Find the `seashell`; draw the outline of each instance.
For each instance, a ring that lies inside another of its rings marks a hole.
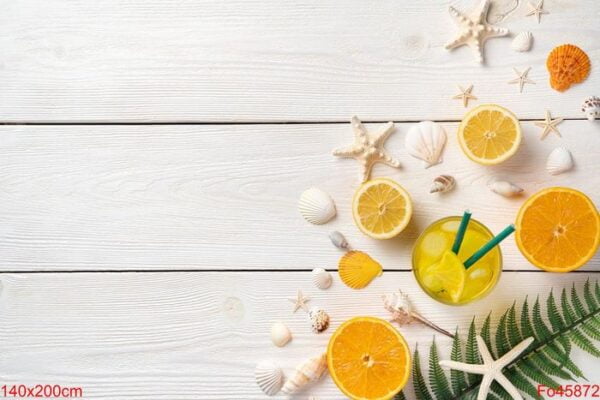
[[[327,369],[327,360],[326,353],[321,354],[323,355],[311,358],[298,366],[292,376],[283,384],[282,392],[289,395],[299,392],[307,385],[318,380],[324,373]]]
[[[292,338],[291,332],[287,326],[281,322],[274,322],[271,327],[271,339],[274,345],[278,347],[282,347],[286,345]]]
[[[560,174],[569,170],[573,167],[573,161],[572,156],[568,149],[562,147],[558,147],[553,150],[549,155],[547,160],[546,167],[548,171],[551,175],[556,175]]]
[[[529,51],[532,45],[533,39],[532,33],[528,31],[524,31],[516,35],[511,44],[511,49],[518,52],[525,52]]]
[[[350,247],[346,239],[343,235],[343,234],[338,231],[334,231],[330,233],[329,237],[331,241],[334,245],[340,249],[344,249],[346,250]]]
[[[582,105],[582,111],[586,116],[589,121],[593,121],[597,118],[600,118],[600,98],[596,96],[592,96],[587,98]]]
[[[308,315],[311,322],[311,328],[314,333],[320,333],[326,330],[329,326],[330,318],[328,314],[324,310],[316,308],[310,308]]]
[[[442,192],[446,192],[452,190],[455,185],[455,180],[452,176],[446,175],[440,175],[434,179],[432,186],[431,185],[430,193]]]
[[[329,288],[332,284],[332,276],[329,272],[322,268],[315,268],[312,272],[312,279],[315,286],[320,289],[324,290]]]
[[[360,289],[365,287],[376,277],[382,275],[382,266],[367,254],[360,251],[350,251],[340,258],[338,272],[341,279],[348,287],[355,289]]]
[[[330,196],[325,192],[315,187],[312,187],[303,192],[300,198],[298,206],[303,217],[309,222],[317,225],[326,223],[336,215],[336,210],[334,202]]]
[[[405,146],[409,154],[414,157],[422,160],[426,163],[426,168],[436,164],[441,163],[441,154],[446,142],[446,134],[442,126],[432,121],[424,121],[412,126],[408,132],[405,141]]]
[[[270,361],[262,361],[255,367],[255,379],[260,389],[269,396],[272,396],[278,393],[282,387],[284,379],[282,370]]]
[[[576,46],[569,44],[564,44],[553,49],[549,54],[546,63],[547,68],[550,74],[550,83],[551,87],[558,91],[562,92],[568,89],[572,84],[579,83],[585,80],[589,74],[590,70],[590,60],[588,56],[583,50]]]
[[[518,195],[523,192],[522,188],[510,182],[504,181],[493,181],[488,184],[489,189],[494,192],[505,197],[512,197]]]

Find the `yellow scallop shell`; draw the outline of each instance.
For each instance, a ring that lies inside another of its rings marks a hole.
[[[365,287],[376,277],[382,275],[382,266],[367,254],[360,251],[350,251],[340,258],[338,272],[341,279],[348,287],[355,289],[360,289]]]

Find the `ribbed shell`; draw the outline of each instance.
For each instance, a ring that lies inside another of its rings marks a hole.
[[[563,147],[558,147],[551,152],[548,157],[546,166],[548,171],[551,175],[557,175],[572,169],[573,165],[573,161],[572,156],[569,150]]]
[[[301,391],[304,387],[312,382],[317,381],[324,373],[327,369],[327,353],[309,359],[298,366],[293,374],[285,383],[282,389],[282,392],[289,395]]]
[[[367,254],[360,251],[350,251],[343,256],[342,256],[339,262],[338,272],[341,279],[348,287],[355,289],[360,289],[365,287],[376,277],[382,274],[382,266]]]
[[[446,192],[452,190],[455,185],[455,180],[452,176],[446,175],[440,175],[434,179],[433,183],[430,190],[430,193],[442,192]]]
[[[528,31],[524,31],[516,35],[511,44],[511,49],[518,52],[524,52],[529,51],[532,45],[533,37],[532,33]]]
[[[589,74],[591,66],[589,57],[583,50],[576,46],[569,44],[564,44],[553,49],[548,56],[546,63],[547,68],[550,74],[550,84],[552,88],[561,92],[567,90],[573,84],[579,83],[585,80]]]
[[[255,379],[260,389],[269,396],[273,396],[279,392],[283,384],[284,378],[282,370],[270,361],[262,361],[255,367]]]
[[[303,192],[299,201],[298,207],[303,217],[309,222],[317,225],[326,223],[336,215],[336,208],[333,199],[325,192],[315,187],[312,187]]]
[[[312,272],[312,281],[316,287],[322,290],[328,289],[332,284],[332,276],[329,272],[322,268],[315,268]]]
[[[426,168],[441,162],[441,155],[446,142],[446,134],[442,126],[432,121],[423,121],[410,127],[405,139],[405,146],[409,154],[414,157],[424,161]]]

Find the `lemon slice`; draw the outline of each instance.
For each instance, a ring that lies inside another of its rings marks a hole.
[[[397,183],[389,178],[378,178],[364,183],[356,192],[353,199],[352,209],[354,220],[359,229],[368,236],[377,239],[389,239],[399,234],[409,223],[412,213],[412,203],[408,192]]]
[[[492,104],[483,104],[469,111],[462,120],[458,130],[458,140],[463,151],[471,160],[484,165],[493,165],[501,163],[513,156],[519,148],[522,138],[521,128],[518,120],[512,112],[500,106]]]
[[[447,293],[452,301],[456,303],[460,301],[464,289],[466,278],[466,269],[456,254],[451,251],[445,251],[439,262],[433,264],[422,271],[422,281],[424,286],[431,291],[437,294]]]

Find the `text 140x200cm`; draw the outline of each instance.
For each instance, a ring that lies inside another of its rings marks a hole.
[[[83,389],[80,387],[67,387],[56,384],[37,384],[33,385],[17,384],[12,385],[4,385],[0,387],[0,395],[4,398],[77,398],[83,397]]]

